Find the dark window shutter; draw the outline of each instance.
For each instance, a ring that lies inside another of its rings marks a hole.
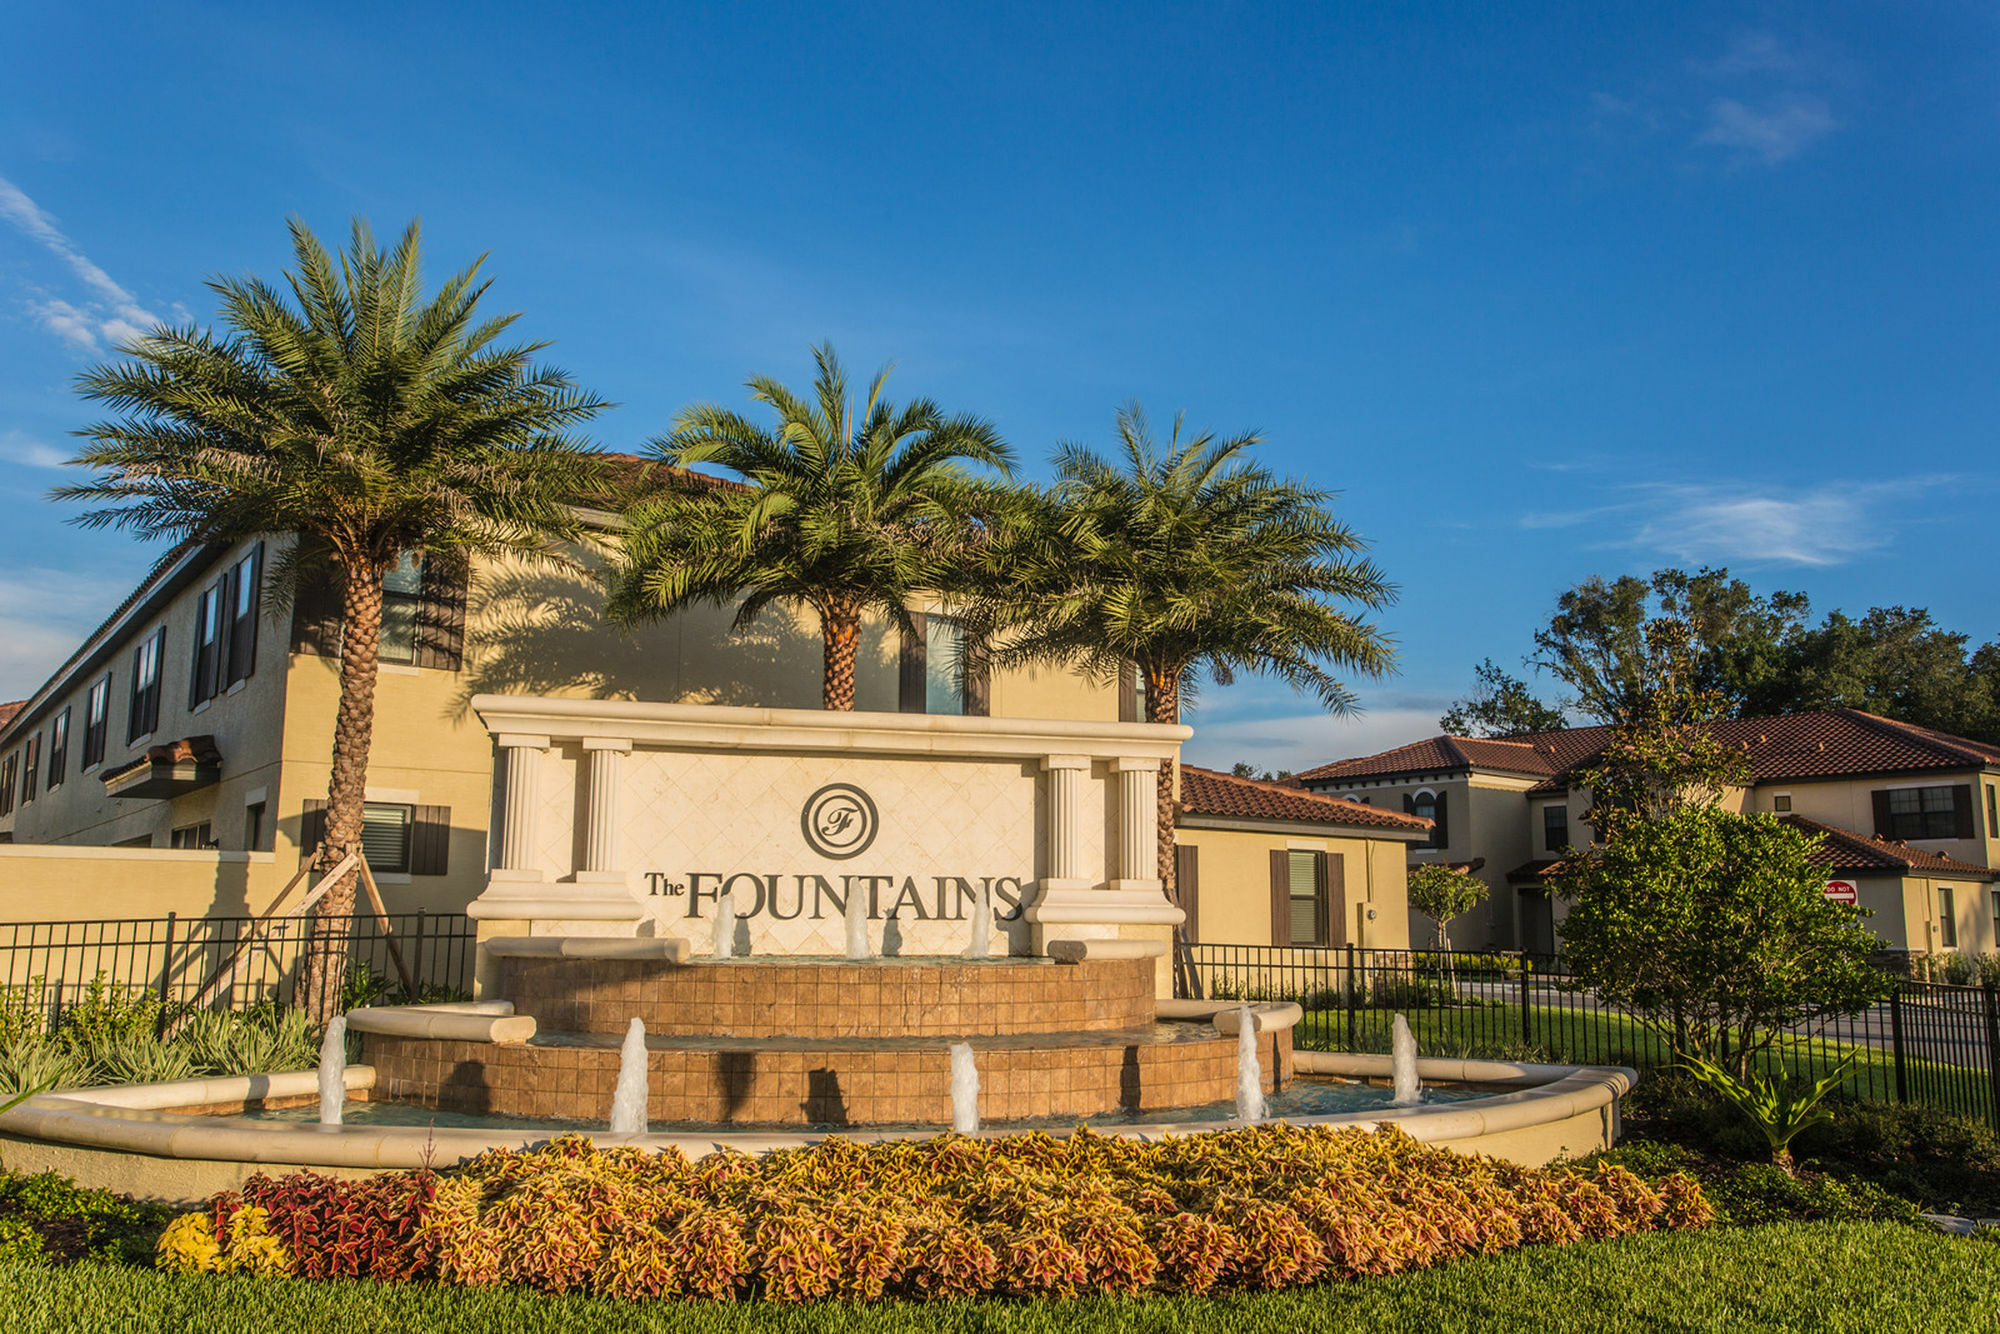
[[[969,646],[967,655],[963,711],[966,716],[989,716],[991,709],[990,699],[991,681],[990,661],[984,642],[975,642]]]
[[[1345,892],[1344,854],[1325,854],[1322,858],[1324,886],[1323,899],[1330,929],[1322,932],[1322,938],[1329,946],[1338,947],[1346,945],[1349,939],[1349,916]]]
[[[1890,804],[1890,793],[1886,790],[1874,790],[1872,794],[1875,834],[1879,838],[1891,838],[1893,831],[1893,820]]]
[[[468,580],[466,567],[457,560],[431,552],[423,560],[420,573],[420,601],[417,614],[415,666],[456,672],[462,669]]]
[[[1409,814],[1415,814],[1415,803],[1414,796],[1406,793],[1402,797],[1404,813]]]
[[[921,714],[927,712],[927,616],[921,612],[911,612],[911,626],[902,631],[899,657],[898,706],[900,712]]]
[[[1291,945],[1289,856],[1286,849],[1274,848],[1270,852],[1271,930],[1273,946],[1284,947]]]
[[[291,651],[324,657],[338,657],[341,642],[342,600],[337,574],[327,570],[307,577],[297,589],[293,607]]]
[[[1971,839],[1977,837],[1974,820],[1973,789],[1968,785],[1957,785],[1952,788],[1956,830],[1954,836],[1959,839]]]
[[[1134,664],[1126,663],[1120,670],[1118,682],[1118,698],[1119,722],[1139,722],[1137,671]]]
[[[1435,797],[1435,825],[1432,846],[1439,849],[1445,848],[1449,842],[1449,833],[1447,819],[1447,798],[1445,792],[1438,792]]]
[[[327,825],[327,802],[322,799],[308,799],[303,803],[299,839],[302,863],[310,859],[326,837]]]
[[[1199,938],[1199,848],[1192,845],[1177,845],[1176,850],[1176,892],[1177,904],[1187,915],[1180,929],[1184,942],[1195,943]]]
[[[228,629],[226,682],[231,685],[254,675],[258,631],[261,612],[261,580],[264,562],[264,545],[260,542],[251,552],[247,567],[248,609],[238,617],[237,610],[246,597],[240,585],[232,587],[227,614],[229,618]],[[239,565],[237,575],[240,581],[243,577],[243,567]]]
[[[449,842],[451,827],[450,807],[418,805],[414,809],[410,849],[410,873],[416,875],[443,875],[448,873]]]

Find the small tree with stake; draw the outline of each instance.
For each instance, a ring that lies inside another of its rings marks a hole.
[[[1427,917],[1433,922],[1435,945],[1440,954],[1441,969],[1450,985],[1455,986],[1455,970],[1452,964],[1449,922],[1474,909],[1489,897],[1488,887],[1468,873],[1443,864],[1424,864],[1408,872],[1407,895],[1409,907]]]

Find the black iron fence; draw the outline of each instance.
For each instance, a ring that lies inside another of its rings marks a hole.
[[[464,998],[471,994],[476,926],[465,914],[418,912],[389,915],[388,934],[374,915],[261,922],[250,917],[115,919],[0,924],[0,1006],[13,1024],[54,1031],[65,1013],[78,1005],[159,1002],[163,1016],[190,1006],[218,1010],[291,1005],[308,972],[307,961],[345,943],[347,964],[342,983],[349,1005],[381,1000]],[[391,934],[418,995],[410,997],[391,953]]]
[[[1556,959],[1513,952],[1455,952],[1195,944],[1176,950],[1176,993],[1198,999],[1293,1000],[1306,1011],[1295,1038],[1312,1049],[1387,1052],[1395,1014],[1407,1017],[1421,1054],[1659,1068],[1676,1061],[1669,1039],[1627,1011],[1601,1001]],[[1839,1017],[1787,1033],[1758,1059],[1765,1070],[1816,1079],[1854,1058],[1843,1085],[1854,1097],[1923,1104],[2000,1125],[2000,1000],[1993,986],[1957,986],[1897,978],[1887,1000],[1857,1015]]]

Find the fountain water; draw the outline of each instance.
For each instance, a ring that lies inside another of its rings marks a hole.
[[[1266,1107],[1261,1066],[1258,1049],[1256,1016],[1247,1002],[1239,1008],[1239,1029],[1237,1051],[1237,1114],[1239,1119],[1247,1124],[1253,1124],[1265,1119]]]
[[[970,941],[963,955],[969,959],[984,959],[990,955],[990,928],[991,924],[990,891],[990,882],[982,878],[975,902]]]
[[[955,1043],[950,1046],[951,1074],[950,1094],[953,1112],[953,1130],[959,1133],[968,1134],[976,1132],[979,1126],[978,1107],[979,1080],[973,1050],[968,1043]]]
[[[736,915],[733,889],[726,889],[718,898],[713,927],[713,957],[718,960],[727,960],[733,957]]]
[[[321,1044],[318,1070],[319,1124],[330,1126],[341,1126],[345,1091],[345,1038],[347,1025],[345,1016],[337,1016],[328,1025]]]
[[[1413,1034],[1405,1016],[1398,1013],[1394,1018],[1392,1032],[1392,1103],[1397,1106],[1413,1106],[1421,1103],[1421,1084],[1416,1070],[1417,1050]]]
[[[868,919],[863,887],[857,886],[848,893],[844,911],[846,942],[846,957],[851,961],[866,961],[871,957],[867,933]]]
[[[648,1063],[645,1030],[642,1019],[633,1017],[621,1048],[620,1065],[610,1111],[610,1132],[614,1134],[643,1134],[647,1133]]]

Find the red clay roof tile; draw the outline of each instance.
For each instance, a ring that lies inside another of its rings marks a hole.
[[[1281,821],[1291,821],[1389,829],[1405,832],[1429,832],[1432,820],[1341,798],[1312,794],[1290,783],[1268,782],[1240,778],[1210,770],[1185,765],[1181,767],[1181,810],[1186,814]]]

